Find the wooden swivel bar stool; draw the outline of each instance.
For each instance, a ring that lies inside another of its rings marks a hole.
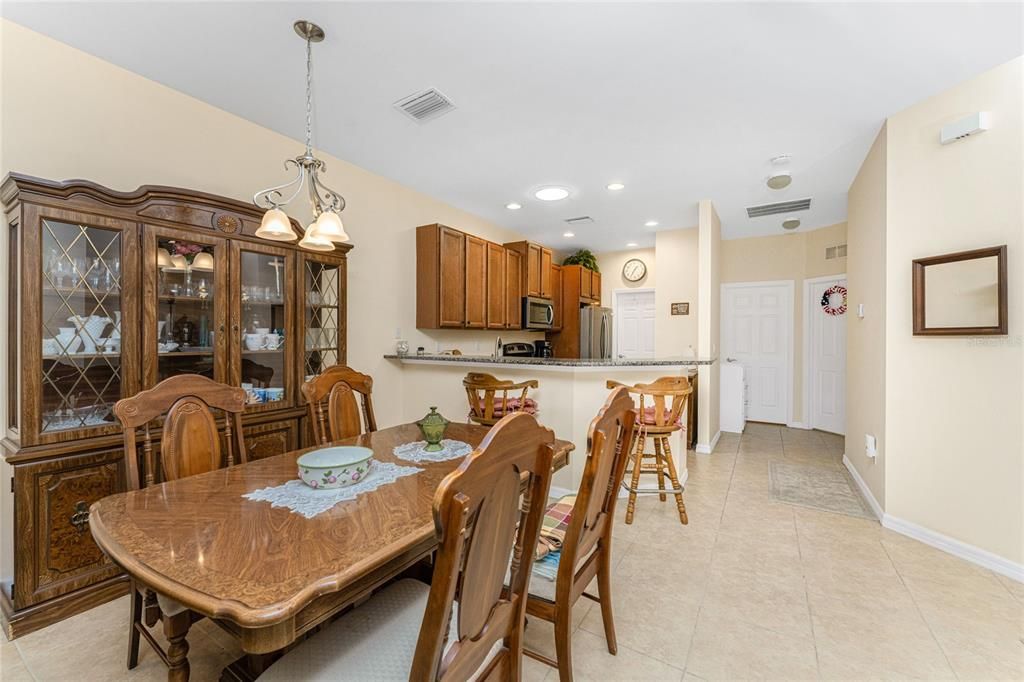
[[[516,383],[510,380],[500,380],[490,374],[475,372],[470,372],[464,379],[463,384],[467,393],[470,408],[469,419],[484,426],[492,426],[509,413],[524,412],[536,416],[537,402],[526,396],[530,388],[538,389],[539,383],[536,379]]]
[[[637,495],[657,493],[661,501],[665,501],[668,493],[675,496],[681,523],[685,525],[688,521],[682,490],[669,443],[669,435],[682,430],[684,447],[686,442],[685,409],[692,390],[688,379],[684,377],[662,377],[651,383],[626,386],[630,393],[638,396],[639,405],[632,459],[632,468],[627,472],[630,476],[630,484],[622,483],[629,493],[625,522],[630,525],[633,521]],[[640,474],[656,474],[658,481],[658,490],[639,489]],[[609,389],[625,386],[619,382],[609,380],[606,385]],[[653,442],[654,452],[646,452],[646,441],[649,437]],[[673,488],[665,489],[666,473]],[[645,465],[644,460],[653,460],[653,464]]]

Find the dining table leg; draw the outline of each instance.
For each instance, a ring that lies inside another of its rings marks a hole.
[[[192,613],[186,609],[171,616],[165,616],[163,620],[164,632],[169,644],[167,651],[168,675],[168,682],[188,682],[190,674],[190,668],[187,656],[189,649],[189,645],[186,638],[192,622]]]

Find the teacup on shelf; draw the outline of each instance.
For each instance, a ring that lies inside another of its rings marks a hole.
[[[42,341],[42,353],[44,356],[61,354],[61,346],[56,338],[44,338]]]
[[[265,334],[265,347],[270,350],[275,350],[279,349],[282,343],[281,335],[275,333]]]
[[[245,334],[245,345],[248,350],[253,351],[264,349],[266,335],[259,333],[251,334]]]

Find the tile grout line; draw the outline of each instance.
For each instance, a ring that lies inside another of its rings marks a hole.
[[[26,658],[22,652],[18,643],[16,640],[9,640],[9,643],[13,645],[21,661],[23,666],[28,673],[32,680],[38,682],[39,679],[30,667]]]
[[[918,614],[938,648],[951,672],[957,680],[961,679],[949,658],[945,648],[936,635],[931,624],[922,611],[913,592],[904,579],[904,577],[890,554],[883,541],[879,538],[878,542],[897,575],[897,576],[904,588],[907,592]]]
[[[819,680],[822,676],[820,658],[814,624],[813,614],[812,614],[810,594],[803,562],[802,549],[800,538],[799,524],[794,510],[794,526],[796,533],[798,555],[800,562],[800,570],[805,594],[805,598],[807,605],[807,613],[810,627],[812,643],[814,648],[816,668]]]

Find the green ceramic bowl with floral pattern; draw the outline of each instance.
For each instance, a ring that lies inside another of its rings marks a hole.
[[[300,456],[297,461],[299,479],[314,489],[333,489],[349,486],[359,482],[366,476],[372,463],[373,449],[357,446],[331,446],[308,452]]]

